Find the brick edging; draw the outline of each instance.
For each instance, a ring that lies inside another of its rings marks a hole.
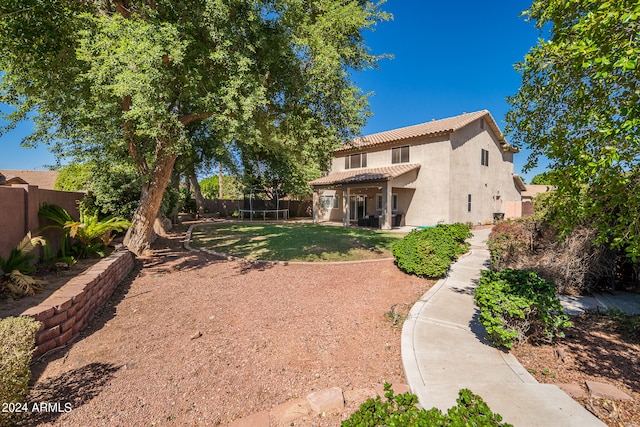
[[[21,315],[30,316],[41,323],[40,329],[36,336],[36,347],[33,354],[36,357],[54,349],[65,345],[74,340],[112,294],[118,284],[127,276],[134,266],[134,256],[130,251],[123,249],[114,252],[88,269],[83,273],[76,276],[38,305],[25,310]]]

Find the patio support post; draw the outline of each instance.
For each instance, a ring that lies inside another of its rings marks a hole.
[[[390,181],[384,181],[382,188],[382,205],[381,220],[380,224],[382,229],[387,230],[391,230],[392,208],[392,187]]]
[[[343,225],[347,228],[350,224],[350,200],[349,198],[350,194],[349,187],[344,186],[346,187],[343,187]]]
[[[313,202],[312,210],[313,214],[313,223],[316,224],[318,223],[319,211],[320,207],[319,202],[319,191],[314,189],[313,194],[313,199],[312,204]]]

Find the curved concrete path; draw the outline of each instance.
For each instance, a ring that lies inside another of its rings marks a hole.
[[[444,411],[455,405],[459,389],[467,388],[484,399],[493,411],[502,415],[504,421],[518,427],[540,426],[587,427],[605,425],[570,397],[554,385],[538,383],[520,364],[513,356],[494,347],[484,339],[485,329],[477,320],[478,313],[473,296],[480,270],[488,267],[489,253],[486,244],[490,229],[475,230],[470,253],[460,258],[452,267],[447,278],[441,280],[414,305],[403,326],[401,347],[403,364],[409,387],[418,397],[422,406],[426,408],[436,407]]]

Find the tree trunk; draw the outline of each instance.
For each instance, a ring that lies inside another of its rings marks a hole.
[[[132,224],[127,233],[123,243],[130,251],[139,256],[150,249],[151,242],[153,231],[154,222],[158,214],[165,190],[170,179],[174,164],[177,156],[169,153],[171,146],[170,142],[159,143],[160,147],[157,152],[157,158],[156,163],[151,173],[149,182],[143,185],[140,203],[133,216]]]
[[[189,172],[189,179],[194,193],[197,210],[198,216],[202,217],[204,214],[204,198],[202,194],[201,189],[194,171]]]
[[[222,200],[223,196],[223,178],[222,163],[220,163],[219,168],[219,199]]]

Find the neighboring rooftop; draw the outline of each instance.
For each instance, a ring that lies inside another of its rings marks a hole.
[[[539,194],[548,192],[552,191],[556,188],[551,185],[529,184],[525,184],[526,190],[522,192],[523,199],[526,198],[531,199]]]
[[[498,142],[506,149],[512,149],[505,139],[499,127],[487,109],[472,113],[464,113],[461,115],[442,119],[406,127],[391,130],[355,138],[343,147],[335,151],[346,151],[360,148],[376,146],[412,138],[426,136],[435,137],[433,136],[447,135],[483,117],[498,139]]]
[[[49,189],[53,191],[59,172],[55,171],[27,170],[0,170],[0,174],[5,176],[7,184],[16,183],[16,184],[25,182],[31,185],[37,186],[41,189]]]

